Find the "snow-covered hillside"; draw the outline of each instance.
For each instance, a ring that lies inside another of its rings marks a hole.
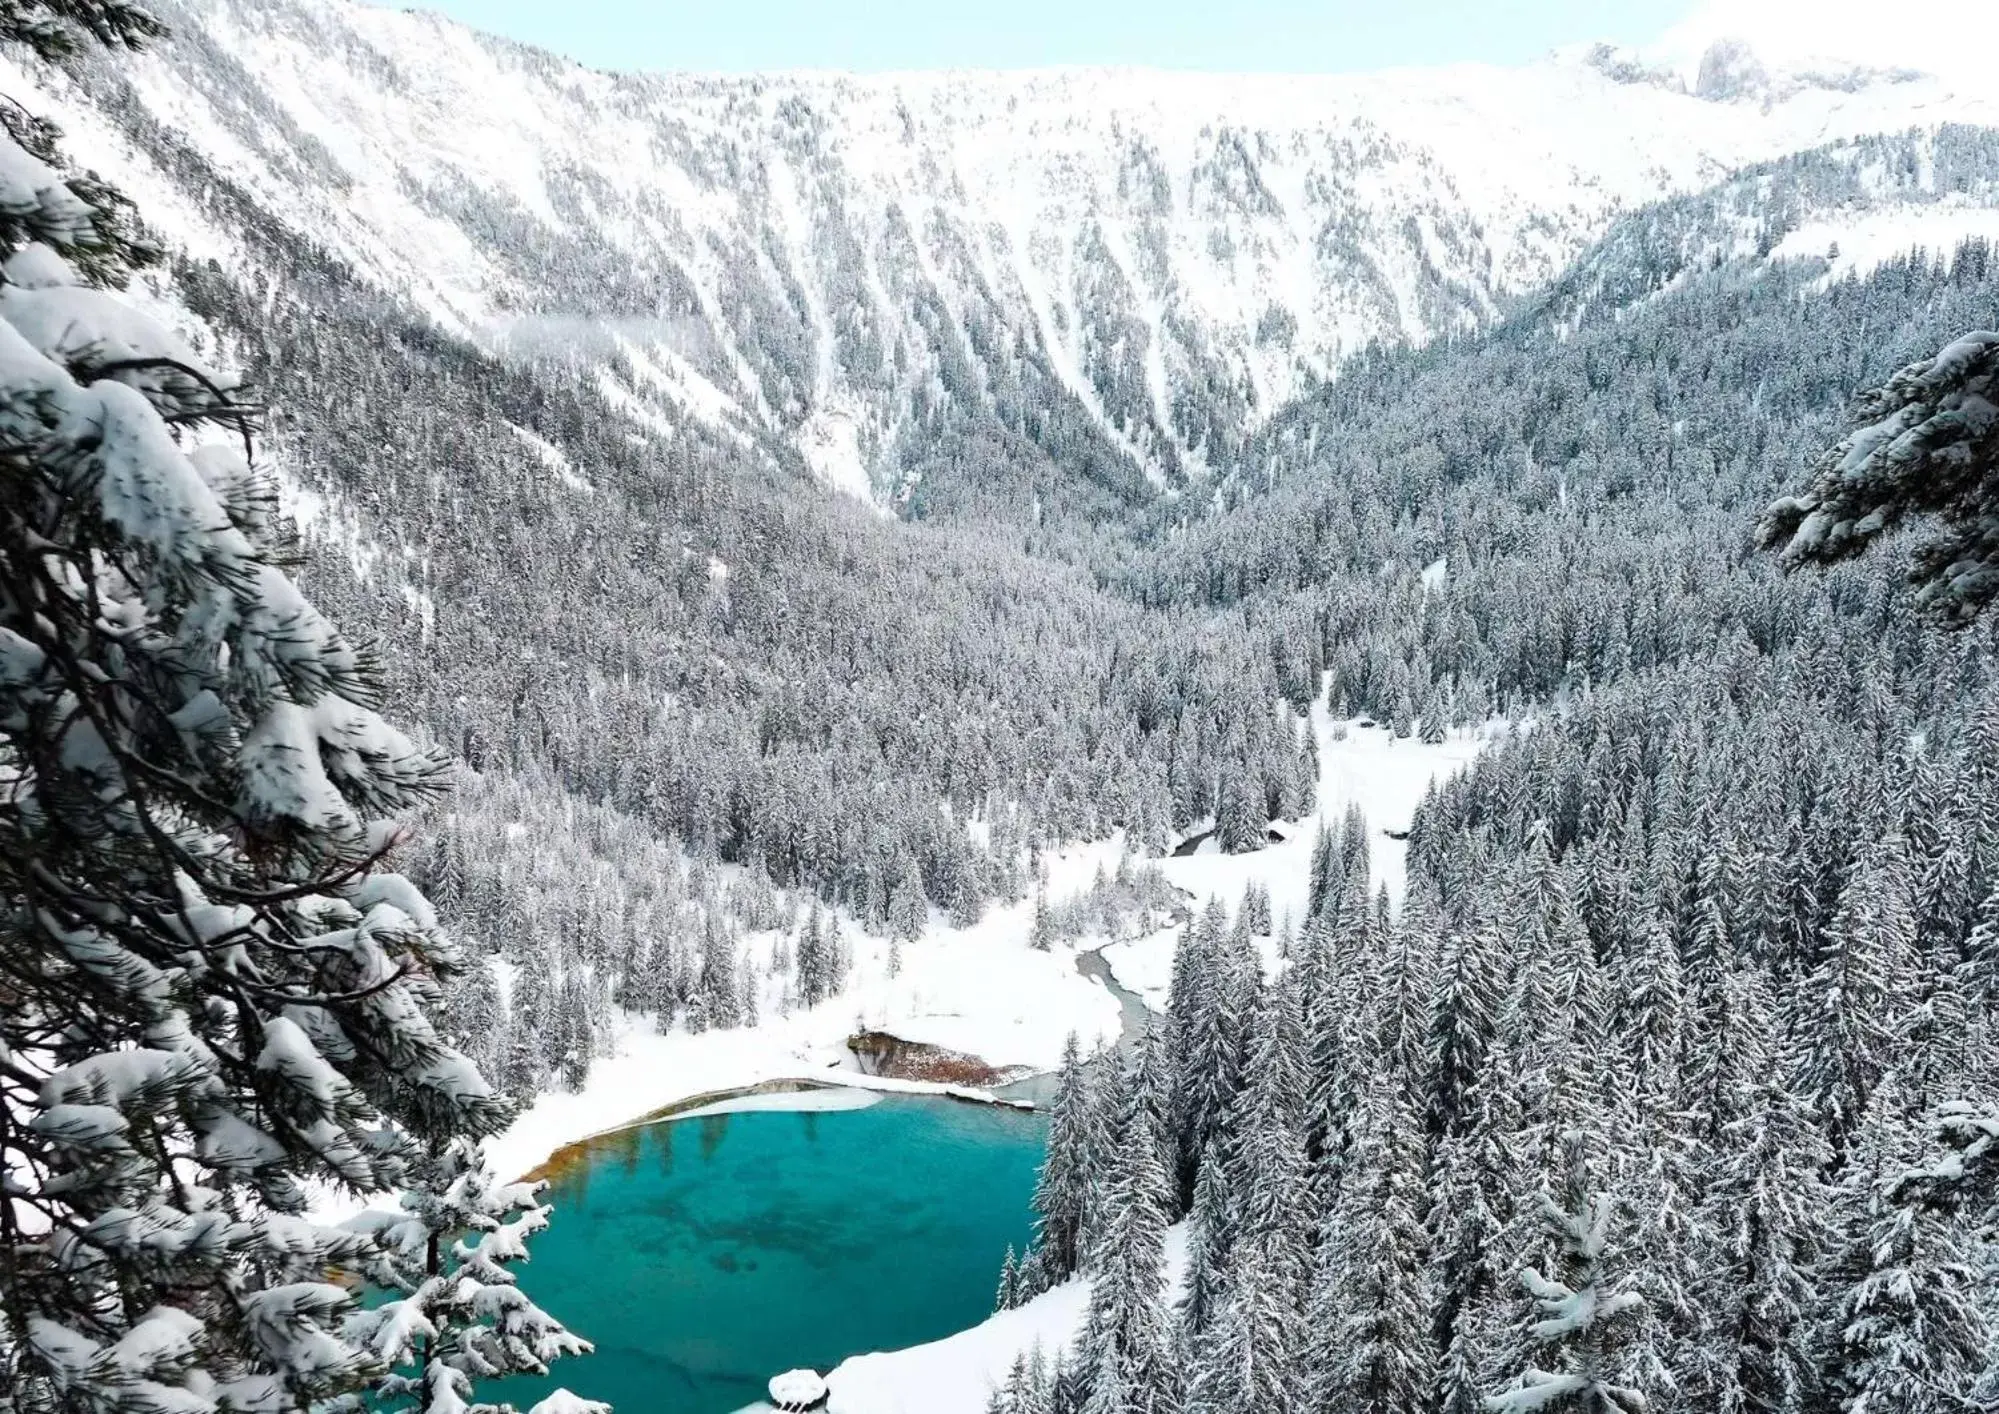
[[[1550,281],[1623,210],[1719,181],[1737,168],[1852,135],[1999,119],[1999,102],[1899,72],[1771,76],[1733,49],[1686,79],[1600,48],[1513,69],[1467,66],[1361,76],[1276,78],[1110,71],[719,78],[605,75],[429,16],[331,0],[187,0],[160,6],[177,38],[129,68],[142,112],[120,111],[108,78],[73,85],[8,72],[8,92],[63,89],[55,106],[77,155],[132,189],[146,214],[191,254],[230,264],[233,248],[189,200],[190,155],[390,292],[405,294],[444,325],[498,348],[607,357],[602,377],[671,423],[690,416],[776,437],[831,482],[890,498],[921,472],[924,447],[952,417],[986,418],[1058,457],[1082,425],[1157,481],[1218,461],[1285,399],[1372,339],[1421,339],[1488,320],[1513,296]],[[147,114],[185,150],[165,176],[157,143],[133,139]]]

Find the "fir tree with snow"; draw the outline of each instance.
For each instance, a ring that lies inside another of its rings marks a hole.
[[[1037,889],[1029,938],[1029,945],[1039,951],[1049,951],[1055,940],[1055,929],[1045,887]]]
[[[1228,1187],[1228,1169],[1218,1147],[1211,1144],[1200,1160],[1188,1222],[1188,1264],[1184,1288],[1178,1307],[1178,1330],[1184,1350],[1214,1322],[1227,1287],[1230,1254],[1236,1239],[1236,1214]]]
[[[1651,1407],[1645,1393],[1627,1382],[1627,1346],[1645,1308],[1645,1299],[1612,1271],[1608,1245],[1618,1206],[1614,1199],[1590,1190],[1586,1143],[1580,1133],[1564,1135],[1565,1165],[1559,1200],[1544,1196],[1542,1214],[1556,1249],[1556,1261],[1548,1268],[1524,1268],[1519,1277],[1540,1315],[1528,1328],[1537,1351],[1535,1364],[1521,1373],[1511,1388],[1488,1396],[1484,1406],[1494,1414],[1525,1414],[1529,1411],[1573,1411],[1577,1414],[1642,1414]]]
[[[1979,329],[1956,338],[1935,355],[1904,366],[1886,382],[1856,398],[1850,433],[1819,458],[1810,488],[1771,504],[1760,527],[1764,544],[1779,549],[1785,565],[1827,563],[1859,554],[1909,517],[1936,517],[1942,526],[1913,554],[1909,574],[1919,588],[1919,600],[1962,622],[1979,614],[1999,590],[1999,420],[1992,417],[1995,374],[1999,376],[1999,333]]]
[[[1378,1082],[1369,1097],[1359,1154],[1325,1238],[1320,1281],[1331,1288],[1316,1304],[1311,1363],[1322,1389],[1317,1408],[1356,1407],[1387,1414],[1422,1414],[1429,1406],[1434,1380],[1428,1257],[1423,1247],[1422,1188],[1425,1157],[1422,1126],[1407,1094],[1385,1093],[1388,1082]]]
[[[1087,1217],[1091,1188],[1089,1119],[1092,1101],[1091,1076],[1082,1059],[1078,1038],[1071,1032],[1065,1043],[1050,1120],[1046,1150],[1031,1201],[1037,1218],[1035,1242],[1016,1285],[1021,1296],[1032,1295],[1071,1277],[1082,1263],[1083,1231]]]
[[[570,1333],[521,1291],[511,1266],[526,1257],[528,1238],[547,1226],[550,1209],[537,1201],[541,1183],[496,1183],[478,1145],[460,1138],[415,1165],[401,1200],[402,1212],[369,1225],[379,1248],[363,1265],[373,1283],[396,1295],[349,1318],[342,1334],[369,1351],[386,1371],[371,1392],[372,1408],[418,1414],[454,1414],[473,1405],[473,1383],[518,1373],[546,1375],[551,1360],[589,1352],[591,1345]],[[604,1414],[609,1408],[559,1391],[529,1413],[565,1407],[590,1414]],[[507,1414],[511,1405],[482,1406]]]
[[[1852,1143],[1852,1157],[1837,1193],[1834,1214],[1842,1249],[1826,1276],[1843,1280],[1826,1314],[1824,1383],[1844,1414],[1877,1414],[1888,1409],[1920,1414],[1939,1414],[1962,1407],[1984,1365],[1989,1334],[1963,1211],[1931,1200],[1936,1192],[1910,1177],[1916,1137],[1901,1073],[1890,1071],[1876,1091]]]
[[[1164,1137],[1146,1101],[1146,1086],[1134,1075],[1120,1089],[1123,1093],[1110,1146],[1095,1240],[1089,1251],[1090,1297],[1078,1348],[1078,1367],[1086,1414],[1170,1414],[1179,1404],[1179,1378],[1173,1362],[1163,1289],[1165,1225],[1170,1191],[1161,1157]]]
[[[12,784],[1,812],[6,942],[0,949],[0,1089],[4,1089],[0,1382],[23,1409],[305,1409],[345,1398],[380,1377],[383,1357],[342,1330],[353,1299],[326,1272],[368,1259],[369,1239],[306,1217],[312,1188],[381,1195],[408,1181],[422,1154],[494,1131],[510,1110],[429,1019],[464,964],[419,891],[387,867],[408,816],[443,787],[442,763],[383,720],[380,664],[317,611],[285,573],[290,553],[268,484],[245,459],[254,416],[233,386],[106,287],[151,254],[130,237],[125,206],[100,184],[60,174],[52,131],[7,105],[1,137],[0,433],[9,469],[0,522],[0,743]],[[0,31],[49,55],[88,41],[131,46],[160,33],[150,16],[118,0],[0,6]]]

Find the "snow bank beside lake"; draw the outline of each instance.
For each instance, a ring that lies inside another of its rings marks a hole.
[[[1004,1381],[1015,1360],[1038,1345],[1049,1358],[1068,1347],[1081,1327],[1089,1298],[1090,1280],[1078,1276],[1016,1308],[998,1312],[978,1326],[938,1341],[893,1352],[851,1356],[825,1377],[831,1392],[827,1414],[983,1414],[993,1389]],[[1168,1299],[1177,1299],[1186,1269],[1186,1231],[1183,1223],[1167,1230],[1165,1252]]]
[[[816,1086],[797,1090],[764,1091],[735,1096],[676,1113],[673,1118],[677,1120],[750,1112],[841,1112],[868,1108],[881,1101],[882,1091],[846,1087]]]
[[[614,1054],[597,1059],[582,1090],[544,1092],[487,1148],[496,1172],[507,1178],[530,1172],[567,1144],[633,1123],[686,1100],[787,1080],[817,1081],[870,1090],[945,1094],[946,1086],[862,1076],[845,1042],[857,1031],[874,1030],[977,1057],[997,1069],[1052,1070],[1072,1029],[1090,1046],[1114,1039],[1120,1030],[1118,1002],[1100,982],[1077,973],[1074,947],[1039,953],[1027,946],[1033,904],[993,908],[976,926],[959,929],[934,920],[923,939],[903,947],[900,972],[890,977],[888,942],[846,928],[856,958],[848,989],[818,1007],[784,1016],[768,1006],[758,1027],[660,1034],[650,1020],[632,1018],[616,1039]],[[1067,891],[1086,887],[1097,866],[1099,847],[1089,846],[1050,858],[1051,887]]]

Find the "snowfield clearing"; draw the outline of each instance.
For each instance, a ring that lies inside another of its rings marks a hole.
[[[1358,806],[1367,818],[1374,879],[1399,907],[1405,889],[1406,841],[1401,839],[1431,782],[1450,776],[1471,762],[1485,745],[1509,729],[1503,721],[1451,735],[1444,743],[1428,744],[1414,737],[1398,740],[1385,725],[1363,727],[1352,721],[1332,722],[1315,709],[1321,764],[1317,812],[1291,827],[1284,842],[1250,854],[1225,855],[1208,840],[1196,854],[1154,861],[1167,878],[1201,904],[1216,896],[1233,908],[1251,883],[1262,884],[1270,893],[1273,919],[1281,926],[1287,917],[1295,923],[1306,915],[1313,838],[1321,823],[1337,824],[1349,806]],[[1156,1009],[1163,1008],[1170,980],[1175,929],[1115,943],[1103,949],[1117,981]]]
[[[1119,1004],[1102,984],[1077,972],[1075,956],[1099,940],[1038,952],[1027,946],[1034,906],[1032,899],[993,909],[972,928],[952,928],[936,913],[923,939],[903,948],[899,974],[889,977],[889,944],[842,921],[856,957],[847,991],[812,1010],[782,1017],[772,1005],[754,1028],[659,1034],[649,1021],[630,1023],[617,1039],[615,1054],[596,1062],[582,1091],[544,1093],[487,1147],[497,1173],[509,1178],[530,1172],[568,1143],[628,1125],[687,1099],[790,1079],[828,1081],[869,1090],[943,1093],[945,1085],[862,1076],[845,1040],[864,1028],[978,1057],[996,1068],[1054,1069],[1068,1033],[1077,1032],[1086,1049],[1118,1036]],[[1430,783],[1467,765],[1505,724],[1459,733],[1440,745],[1395,738],[1386,727],[1331,721],[1315,710],[1321,765],[1317,813],[1289,827],[1286,841],[1250,854],[1200,853],[1151,861],[1198,906],[1216,895],[1233,907],[1252,881],[1270,889],[1274,919],[1304,916],[1313,835],[1322,820],[1337,821],[1351,803],[1368,815],[1376,880],[1401,899],[1406,846],[1385,832],[1404,831]],[[1104,948],[1118,982],[1156,1006],[1164,999],[1175,932],[1168,929]],[[1100,869],[1114,872],[1125,841],[1115,836],[1050,855],[1048,893],[1055,902],[1086,890]],[[812,1092],[753,1096],[756,1106],[805,1108],[825,1102]]]

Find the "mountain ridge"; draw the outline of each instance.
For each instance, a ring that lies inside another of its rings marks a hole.
[[[1118,70],[713,76],[604,74],[434,16],[325,0],[176,0],[161,9],[177,36],[129,71],[129,87],[9,74],[53,102],[81,157],[134,192],[170,242],[230,266],[231,244],[119,144],[120,105],[150,112],[283,220],[449,329],[503,354],[577,361],[666,436],[689,418],[803,462],[822,480],[890,507],[920,502],[945,437],[974,423],[1006,441],[1002,462],[1065,465],[1084,447],[1115,496],[1141,499],[1229,462],[1271,413],[1373,342],[1413,342],[1490,327],[1516,299],[1550,283],[1623,213],[1824,141],[1955,121],[1999,123],[1999,104],[1905,74],[1829,87],[1792,84],[1756,105],[1621,79],[1601,49],[1514,69],[1467,65],[1370,75],[1253,77]]]

